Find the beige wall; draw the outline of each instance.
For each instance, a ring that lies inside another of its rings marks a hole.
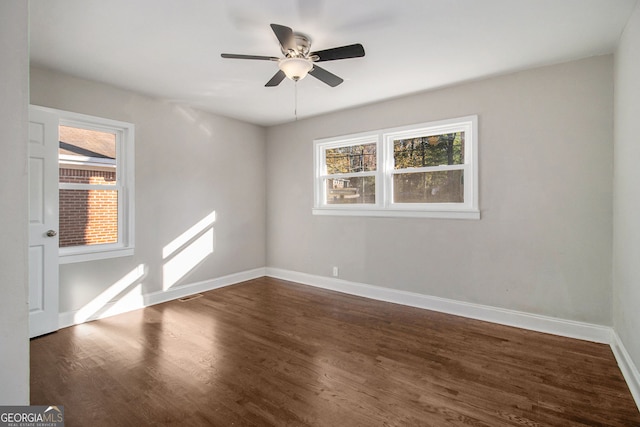
[[[615,73],[616,82],[615,97],[615,161],[614,184],[614,228],[613,251],[614,257],[613,280],[613,312],[615,329],[633,360],[636,367],[640,367],[640,225],[638,214],[640,210],[640,171],[638,163],[640,156],[640,2],[630,19],[624,32],[616,54]]]
[[[144,265],[143,294],[163,291],[163,279],[167,276],[163,270],[169,259],[163,260],[163,248],[212,212],[216,212],[214,251],[172,287],[204,281],[265,266],[265,131],[261,127],[193,110],[105,85],[35,68],[31,72],[31,104],[44,106],[134,123],[136,127],[136,169],[135,173],[136,217],[136,249],[133,257],[60,265],[60,312],[70,312],[80,309],[140,264]]]
[[[2,294],[0,301],[0,405],[24,405],[29,403],[29,360],[27,278],[27,228],[28,202],[27,195],[28,85],[28,2],[18,1],[2,1],[0,5],[0,105],[0,142],[4,160],[0,172],[0,216],[2,223],[0,230],[0,287]]]
[[[267,132],[267,230],[267,266],[330,277],[332,266],[338,266],[343,279],[435,296],[604,325],[611,325],[613,112],[613,58],[609,55],[516,73],[423,93],[269,128]],[[312,215],[312,139],[469,115],[479,115],[479,159],[481,220],[453,220],[331,217]]]

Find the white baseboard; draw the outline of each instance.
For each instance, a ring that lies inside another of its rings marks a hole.
[[[165,302],[202,292],[211,290],[266,276],[264,267],[237,273],[221,277],[208,280],[175,287],[165,291],[158,291],[142,295],[137,298],[126,301],[112,301],[105,305],[98,313],[86,318],[79,318],[78,314],[80,310],[65,312],[59,314],[59,328],[63,328],[90,321],[100,319]]]
[[[535,331],[600,343],[611,344],[613,331],[611,327],[556,318],[512,310],[459,301],[399,290],[392,289],[320,276],[280,269],[267,267],[266,275],[272,277],[296,282],[321,288],[383,301],[436,311]]]
[[[638,408],[640,409],[640,373],[614,329],[610,327],[505,309],[442,298],[348,281],[287,270],[267,267],[266,272],[267,276],[353,295],[466,317],[514,327],[610,345],[616,360]]]
[[[627,383],[631,393],[639,409],[640,409],[640,374],[638,370],[615,330],[613,333],[613,339],[611,345],[612,350],[623,375]]]

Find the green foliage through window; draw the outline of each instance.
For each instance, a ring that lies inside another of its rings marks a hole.
[[[394,203],[464,203],[464,170],[449,170],[447,171],[408,173],[399,173],[393,175],[393,199]]]
[[[464,164],[464,151],[465,137],[464,132],[457,132],[447,134],[427,136],[396,140],[393,142],[395,170],[399,169],[427,167],[446,165],[459,165]]]
[[[377,168],[376,143],[366,144],[346,146],[336,148],[326,149],[325,153],[326,159],[327,174],[353,173],[375,171]]]

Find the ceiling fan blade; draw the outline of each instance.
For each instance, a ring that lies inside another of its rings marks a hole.
[[[277,61],[279,60],[279,58],[275,57],[264,56],[252,55],[232,54],[222,53],[221,56],[222,58],[239,59],[263,60]]]
[[[363,46],[360,44],[353,44],[346,46],[338,47],[330,49],[314,52],[312,52],[309,56],[316,55],[320,58],[315,62],[319,62],[335,60],[345,59],[361,57],[365,56],[365,52]]]
[[[270,25],[278,40],[281,46],[284,50],[295,49],[293,34],[293,30],[291,28],[277,24],[270,24]]]
[[[286,76],[284,72],[280,70],[265,84],[265,87],[272,87],[277,86],[283,81]]]
[[[314,65],[312,70],[308,72],[309,74],[322,81],[328,85],[334,87],[342,83],[344,80],[336,75],[316,65]]]

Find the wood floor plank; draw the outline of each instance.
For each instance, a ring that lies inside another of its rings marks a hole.
[[[219,425],[264,426],[640,426],[640,415],[608,345],[575,340],[327,291],[271,278],[263,278],[205,293],[203,297],[184,302],[175,301],[61,330],[31,341],[31,403],[41,405],[64,404],[67,426]]]

